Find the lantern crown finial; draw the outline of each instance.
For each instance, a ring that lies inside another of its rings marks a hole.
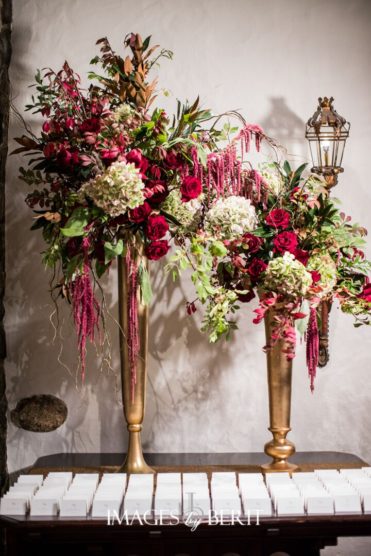
[[[330,126],[339,129],[347,124],[346,119],[339,115],[336,111],[333,106],[334,97],[328,97],[318,97],[318,106],[315,112],[312,117],[308,119],[307,125],[314,128],[316,133],[318,134],[322,126]]]

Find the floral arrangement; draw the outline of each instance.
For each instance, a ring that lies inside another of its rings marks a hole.
[[[270,310],[273,315],[273,333],[264,349],[269,349],[281,339],[288,359],[295,357],[296,330],[305,335],[307,343],[307,363],[312,391],[318,363],[319,347],[318,321],[320,317],[319,305],[322,300],[338,300],[343,311],[355,316],[355,326],[370,324],[371,298],[371,285],[368,277],[371,267],[362,250],[367,232],[339,210],[337,200],[330,198],[322,178],[312,174],[304,177],[305,164],[294,171],[286,161],[283,165],[276,162],[262,164],[260,171],[245,169],[240,155],[238,172],[226,172],[213,187],[212,192],[203,203],[202,216],[197,232],[186,235],[181,230],[178,240],[181,246],[167,266],[175,278],[185,268],[192,268],[192,279],[196,286],[198,297],[188,305],[188,313],[194,313],[197,301],[206,305],[203,326],[213,343],[223,335],[229,335],[236,325],[233,315],[241,305],[258,296],[259,304],[253,322],[259,324]],[[244,129],[224,151],[208,154],[208,160],[218,157],[220,165],[227,169],[230,150],[243,139]],[[215,175],[209,163],[203,179],[206,188]],[[244,185],[240,186],[239,178],[245,175]],[[246,152],[246,144],[242,143],[241,150]],[[265,137],[259,129],[260,140]]]
[[[202,125],[212,117],[208,111],[199,109],[199,99],[192,104],[178,102],[177,113],[171,122],[162,108],[151,109],[155,96],[156,80],[148,83],[148,75],[160,58],[172,58],[172,53],[157,46],[150,47],[150,36],[143,41],[138,34],[129,34],[124,41],[131,54],[123,58],[113,51],[106,37],[99,40],[101,54],[90,62],[101,67],[102,73],[91,72],[89,76],[94,82],[87,90],[83,88],[79,77],[66,62],[59,72],[48,69],[36,74],[36,92],[26,109],[43,117],[42,129],[36,134],[25,124],[27,133],[16,140],[21,146],[13,152],[32,156],[28,168],[20,168],[20,178],[35,189],[27,195],[26,202],[36,212],[32,229],[41,229],[47,247],[43,254],[44,265],[54,269],[53,292],[68,299],[72,304],[79,345],[82,371],[84,376],[87,339],[94,340],[103,312],[95,295],[94,286],[117,256],[125,257],[133,282],[141,288],[143,302],[148,303],[151,295],[148,273],[145,265],[135,266],[135,252],[141,249],[149,260],[160,260],[169,250],[169,225],[189,228],[193,212],[192,201],[200,195],[202,188],[201,180],[193,175],[193,158],[204,157],[205,149],[215,148],[217,140],[226,134],[214,128],[205,133]],[[138,333],[134,319],[130,336],[133,342],[132,351],[137,349]],[[133,288],[128,310],[135,314],[137,294]]]
[[[229,123],[220,129],[216,126],[221,118],[199,108],[199,98],[192,104],[178,102],[177,114],[170,120],[162,108],[151,108],[155,98],[156,80],[148,83],[148,74],[161,57],[171,58],[171,51],[150,47],[150,36],[143,41],[138,34],[129,34],[124,44],[132,53],[124,58],[114,52],[106,38],[98,40],[102,53],[91,61],[102,68],[102,74],[91,72],[92,85],[84,90],[78,76],[66,62],[59,72],[48,70],[36,73],[36,94],[26,108],[44,117],[41,132],[37,136],[26,126],[27,134],[17,139],[20,146],[15,152],[31,154],[29,168],[20,168],[21,178],[34,189],[25,199],[35,213],[34,229],[41,229],[47,246],[43,254],[43,262],[54,269],[53,292],[71,301],[84,376],[87,339],[93,340],[104,315],[93,288],[117,256],[124,257],[130,279],[128,310],[131,317],[128,338],[133,386],[135,382],[135,363],[138,353],[137,290],[139,286],[143,303],[150,303],[151,289],[146,265],[136,263],[138,251],[154,262],[168,254],[171,238],[178,247],[167,266],[175,278],[190,267],[197,297],[186,305],[189,315],[197,309],[197,301],[206,306],[202,327],[213,343],[237,327],[233,315],[241,305],[259,296],[259,303],[254,322],[259,323],[270,309],[274,314],[275,327],[267,349],[280,339],[285,341],[287,357],[294,357],[296,338],[294,322],[302,332],[306,328],[308,365],[312,387],[318,358],[317,307],[322,299],[339,299],[342,310],[355,316],[356,325],[369,324],[371,289],[367,276],[370,266],[362,251],[366,231],[349,220],[329,197],[321,179],[313,174],[303,178],[304,165],[295,171],[286,163],[263,163],[258,171],[246,160],[252,144],[258,152],[263,141],[275,149],[275,144],[258,125],[248,125],[237,112],[226,113],[240,118],[242,129],[232,128]]]

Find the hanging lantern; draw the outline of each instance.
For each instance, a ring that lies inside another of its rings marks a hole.
[[[349,135],[350,125],[345,119],[336,112],[332,105],[334,98],[320,97],[318,107],[316,111],[307,123],[305,136],[308,139],[313,163],[311,171],[324,177],[328,190],[337,184],[338,174],[343,172],[342,163],[343,155],[346,141]],[[332,304],[330,300],[323,300],[318,309],[320,319],[319,342],[319,359],[318,363],[320,367],[324,367],[329,361],[329,314],[331,310]]]
[[[332,105],[334,98],[320,97],[318,108],[312,117],[308,120],[306,128],[306,138],[308,139],[313,163],[312,173],[313,172],[324,176],[327,186],[330,188],[337,184],[337,177],[339,173],[343,172],[342,163],[343,155],[346,141],[349,135],[350,123],[337,113]]]

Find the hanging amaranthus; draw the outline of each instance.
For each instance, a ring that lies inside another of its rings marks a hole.
[[[314,389],[314,381],[318,364],[319,352],[319,337],[317,319],[317,313],[316,309],[312,307],[310,310],[310,314],[306,336],[306,355],[308,372],[310,379],[310,386],[312,393]]]
[[[249,152],[252,139],[254,137],[257,151],[259,151],[262,138],[266,136],[260,126],[247,124],[240,132],[234,141],[225,148],[218,152],[213,152],[208,154],[205,169],[198,161],[196,148],[192,154],[194,175],[204,183],[208,192],[208,201],[210,201],[210,192],[215,190],[217,198],[231,196],[243,196],[258,203],[262,201],[264,205],[266,204],[267,194],[265,183],[260,173],[255,170],[243,168],[243,155]],[[240,157],[238,156],[237,145],[240,140]]]
[[[84,382],[86,365],[86,343],[87,339],[94,343],[95,335],[95,330],[98,329],[100,312],[100,308],[99,303],[94,294],[91,279],[91,272],[88,255],[89,243],[88,238],[84,238],[82,244],[84,252],[84,258],[82,270],[76,277],[71,284],[71,288],[73,311],[73,316],[77,334],[78,342],[78,348],[80,356],[82,380]]]
[[[127,320],[128,324],[127,333],[128,357],[129,361],[131,381],[131,400],[134,401],[135,387],[137,380],[137,361],[140,349],[139,325],[138,310],[138,287],[139,289],[138,265],[132,254],[130,247],[128,247],[125,259],[127,273]]]

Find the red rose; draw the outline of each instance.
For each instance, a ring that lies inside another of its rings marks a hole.
[[[57,155],[58,162],[63,166],[69,166],[78,164],[79,160],[79,156],[77,151],[75,150],[68,150],[63,145]]]
[[[160,215],[150,215],[147,221],[146,232],[147,237],[152,240],[158,240],[164,236],[168,232],[169,226],[164,216]]]
[[[169,169],[173,170],[177,170],[181,168],[183,166],[183,162],[179,156],[173,151],[169,151],[166,155],[165,162]]]
[[[277,208],[270,211],[265,220],[268,225],[276,228],[280,228],[285,229],[289,226],[290,222],[290,214],[286,210]]]
[[[310,271],[311,277],[312,275],[312,280],[313,284],[314,284],[318,283],[321,279],[321,274],[317,271]]]
[[[275,237],[273,241],[274,247],[274,251],[282,254],[285,252],[293,253],[296,251],[298,243],[298,238],[294,232],[282,232]]]
[[[361,294],[360,293],[358,297],[369,303],[371,303],[371,283],[364,285],[362,293]]]
[[[260,248],[262,246],[263,240],[255,235],[250,233],[247,233],[242,236],[242,243],[247,245],[248,247],[248,253],[256,253]]]
[[[49,158],[56,154],[56,148],[54,143],[47,143],[44,148],[43,151],[44,156],[47,158]]]
[[[268,265],[261,259],[259,258],[255,258],[248,267],[247,270],[252,280],[256,281],[258,280],[261,273],[265,271]]]
[[[156,240],[147,245],[146,250],[146,255],[148,259],[153,260],[158,260],[166,254],[170,248],[169,243],[165,240]]]
[[[149,163],[148,162],[148,161],[143,155],[140,149],[134,149],[127,153],[126,158],[127,162],[132,163],[139,169],[140,169],[141,173],[145,173],[148,168]]]
[[[143,204],[139,206],[134,209],[130,210],[129,215],[129,220],[135,223],[140,223],[147,219],[152,210],[151,206],[146,202],[143,203]]]
[[[188,202],[193,199],[197,198],[202,192],[202,186],[201,182],[198,178],[190,176],[186,176],[183,180],[182,184],[180,189],[182,197],[181,198],[182,202]]]
[[[305,266],[307,265],[309,258],[310,255],[309,252],[301,249],[296,249],[294,253],[296,259],[299,261]]]

